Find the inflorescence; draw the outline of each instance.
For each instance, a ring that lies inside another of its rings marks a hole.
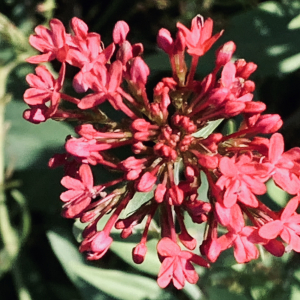
[[[151,222],[158,219],[160,239],[157,245],[158,256],[162,264],[158,277],[158,285],[164,289],[172,280],[174,286],[179,289],[183,288],[186,280],[191,283],[197,283],[198,277],[192,263],[209,268],[209,262],[215,262],[222,251],[233,246],[235,259],[240,264],[259,258],[258,244],[275,256],[282,256],[286,250],[300,251],[300,216],[296,211],[299,205],[300,177],[300,147],[284,152],[284,138],[276,131],[283,125],[280,116],[275,114],[263,114],[266,108],[264,102],[252,101],[255,83],[248,79],[258,66],[242,59],[231,62],[236,46],[232,41],[226,43],[216,51],[215,68],[201,80],[194,78],[199,58],[205,54],[224,32],[212,35],[213,21],[197,15],[192,21],[191,30],[178,22],[175,40],[167,29],[160,29],[157,38],[158,46],[169,56],[173,76],[161,79],[153,90],[153,97],[145,91],[150,70],[142,57],[143,45],[138,43],[133,45],[126,39],[130,28],[125,21],[116,22],[113,32],[113,42],[105,48],[99,34],[88,31],[87,25],[77,17],[71,20],[72,34],[66,33],[64,26],[58,19],[50,20],[50,29],[37,25],[34,35],[30,35],[30,44],[42,53],[27,59],[28,63],[37,64],[57,59],[61,64],[58,78],[54,77],[45,65],[36,66],[35,73],[27,75],[26,79],[30,86],[24,94],[24,101],[31,107],[24,112],[24,119],[37,124],[50,119],[77,122],[76,137],[67,136],[64,154],[56,154],[49,162],[50,167],[64,165],[65,174],[60,183],[67,189],[60,197],[64,204],[62,214],[65,218],[78,219],[86,225],[79,251],[85,252],[88,260],[97,260],[105,254],[113,241],[110,233],[113,228],[120,229],[122,238],[130,236],[138,224],[144,224],[140,242],[132,251],[134,263],[142,263],[147,253],[147,239]],[[274,212],[257,197],[266,193],[266,182],[272,178],[279,188],[294,196],[280,212]],[[211,124],[240,115],[242,121],[237,131],[226,135],[210,130]],[[200,249],[201,256],[192,251],[197,248],[197,240],[190,235],[185,224],[185,217],[198,224],[205,223],[206,227]],[[63,89],[67,64],[79,69],[73,80],[73,87],[76,92],[84,95],[81,99],[65,94]],[[146,203],[142,203],[131,215],[121,218],[121,214],[137,192],[153,194]],[[116,178],[110,181],[95,184],[92,170],[99,165],[114,172]],[[103,102],[108,102],[113,109],[125,113],[122,121],[111,119],[103,109]],[[122,160],[109,149],[131,147],[131,155]],[[209,185],[207,199],[199,199],[199,190],[204,175]],[[108,213],[112,213],[103,229],[97,229],[97,222]],[[187,66],[186,51],[191,58],[191,63]],[[272,134],[269,138],[262,136]]]

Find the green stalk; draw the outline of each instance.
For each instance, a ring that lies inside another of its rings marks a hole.
[[[1,68],[0,69],[0,236],[9,262],[7,263],[8,271],[10,267],[17,291],[19,300],[32,300],[29,293],[23,282],[17,257],[20,251],[21,243],[16,230],[13,227],[10,222],[9,213],[6,201],[5,186],[5,155],[4,151],[5,147],[5,136],[6,132],[5,127],[5,105],[9,102],[11,95],[6,94],[6,84],[8,76],[11,70],[16,66],[17,62],[15,61]]]

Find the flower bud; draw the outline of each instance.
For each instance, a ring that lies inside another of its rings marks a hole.
[[[144,261],[146,253],[147,253],[147,248],[145,244],[144,243],[140,243],[133,249],[132,254],[133,260],[136,264],[140,264]]]

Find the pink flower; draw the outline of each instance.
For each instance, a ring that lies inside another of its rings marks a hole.
[[[122,99],[121,95],[117,91],[121,83],[122,79],[122,65],[120,61],[116,61],[110,66],[109,71],[102,63],[95,63],[93,70],[93,74],[89,73],[87,76],[87,80],[90,88],[96,92],[88,95],[82,99],[78,105],[79,109],[86,109],[94,107],[102,103],[107,99],[116,109],[120,109],[122,103]]]
[[[239,201],[249,206],[254,207],[258,207],[258,202],[254,194],[259,195],[266,193],[266,187],[264,183],[264,177],[269,173],[269,166],[261,163],[252,162],[250,157],[246,155],[242,155],[239,157],[234,157],[230,158],[226,157],[221,158],[219,166],[222,176],[218,180],[216,185],[225,191],[222,202],[225,207],[229,208]]]
[[[237,262],[240,263],[245,263],[250,261],[253,259],[257,259],[259,255],[259,252],[256,246],[249,240],[249,236],[252,234],[255,229],[255,228],[247,226],[240,231],[238,232],[229,232],[226,234],[220,237],[217,241],[221,246],[222,250],[226,249],[232,246],[233,246],[234,250],[234,256]]]
[[[60,91],[64,82],[66,65],[63,63],[59,73],[58,79],[55,80],[52,75],[45,66],[38,66],[35,70],[37,75],[29,74],[26,76],[26,80],[29,84],[31,88],[26,90],[23,96],[25,102],[32,108],[26,112],[25,118],[35,123],[43,122],[54,115],[57,111],[60,102],[61,96]],[[49,100],[51,105],[45,105]]]
[[[300,236],[299,238],[300,230],[300,215],[295,212],[298,207],[299,203],[299,196],[292,198],[282,212],[281,211],[280,219],[271,221],[267,223],[260,228],[258,232],[261,237],[270,240],[274,239],[279,235],[295,252],[300,252]]]
[[[80,247],[80,252],[87,252],[87,259],[90,260],[97,260],[104,256],[108,250],[113,240],[106,232],[107,231],[101,231],[99,232],[95,232],[86,237],[82,243]]]
[[[36,35],[31,35],[29,39],[31,46],[35,48],[44,54],[31,57],[27,59],[28,62],[33,63],[37,63],[50,61],[56,58],[62,62],[66,61],[69,47],[66,42],[69,38],[65,31],[65,28],[61,21],[57,19],[51,19],[50,24],[51,31],[45,27],[40,25],[35,28]]]
[[[284,141],[282,135],[278,133],[272,135],[270,141],[269,150],[269,154],[268,158],[270,162],[274,165],[274,171],[273,178],[276,184],[286,191],[291,194],[297,194],[300,189],[300,180],[292,171],[294,164],[292,160],[290,160],[284,152]]]
[[[191,30],[187,29],[185,26],[180,23],[177,23],[177,26],[183,34],[185,38],[186,44],[188,48],[187,52],[191,55],[202,56],[208,51],[218,38],[222,35],[223,31],[213,36],[212,35],[213,21],[209,17],[204,23],[203,17],[199,15],[192,19]]]
[[[62,177],[61,184],[69,190],[62,193],[60,197],[61,200],[66,203],[64,207],[63,215],[67,218],[74,218],[79,214],[90,204],[93,197],[95,197],[97,191],[94,188],[93,176],[90,167],[86,164],[82,164],[78,171],[79,179],[73,178],[69,176]]]
[[[169,238],[165,237],[158,242],[157,249],[158,253],[162,261],[161,269],[158,275],[158,284],[161,288],[165,288],[172,280],[174,286],[178,289],[182,289],[184,287],[186,279],[190,283],[195,284],[198,280],[199,277],[190,261],[204,267],[208,267],[209,265],[203,258],[191,252],[187,251],[182,251],[178,245],[173,241]]]

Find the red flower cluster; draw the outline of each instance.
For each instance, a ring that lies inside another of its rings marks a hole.
[[[46,62],[56,59],[62,63],[57,80],[44,66],[37,66],[36,73],[26,76],[30,87],[24,94],[24,100],[31,107],[24,112],[24,118],[33,123],[39,123],[49,119],[78,121],[76,129],[77,137],[69,137],[65,144],[66,153],[55,155],[50,161],[50,167],[65,165],[65,175],[60,183],[68,190],[60,195],[63,203],[63,217],[78,219],[88,224],[83,232],[83,241],[79,250],[87,253],[88,260],[98,259],[104,255],[113,241],[110,234],[113,227],[121,230],[121,236],[125,238],[132,234],[135,226],[146,220],[140,243],[133,250],[133,260],[137,263],[142,263],[147,252],[146,242],[150,224],[154,218],[160,220],[161,238],[157,246],[159,258],[162,263],[157,283],[164,288],[172,281],[176,288],[182,289],[186,281],[196,284],[198,277],[192,263],[205,267],[210,267],[207,261],[214,262],[223,250],[233,247],[237,262],[245,263],[259,256],[258,243],[275,256],[282,256],[286,248],[300,252],[300,216],[296,212],[300,198],[300,148],[295,148],[285,152],[283,137],[276,131],[283,125],[279,115],[262,114],[266,107],[263,103],[252,101],[255,84],[248,77],[257,69],[255,64],[241,59],[231,62],[236,46],[232,41],[226,43],[217,50],[215,66],[212,72],[200,81],[194,78],[199,58],[207,52],[223,32],[212,36],[213,20],[196,16],[192,21],[191,30],[179,23],[176,38],[172,38],[168,30],[160,29],[157,39],[158,45],[169,56],[173,77],[161,79],[154,89],[152,98],[146,91],[149,68],[142,58],[143,48],[141,44],[132,44],[126,39],[130,27],[123,21],[118,21],[113,31],[113,43],[105,48],[98,34],[88,32],[87,24],[75,17],[71,22],[72,34],[67,33],[62,23],[56,19],[50,20],[50,30],[39,25],[30,39],[31,45],[43,53],[28,59],[30,63]],[[273,212],[258,197],[266,193],[266,181],[273,179],[277,186],[294,196],[281,212]],[[244,119],[236,132],[226,135],[209,130],[212,121],[227,119],[239,115]],[[206,223],[206,229],[200,251],[204,258],[192,252],[197,246],[197,240],[188,233],[184,219],[188,214],[195,223]],[[77,93],[86,93],[80,100],[62,92],[67,64],[79,68],[72,85]],[[124,219],[119,216],[137,192],[152,192],[154,196]],[[95,186],[91,168],[102,165],[118,174],[118,178]],[[124,113],[123,121],[113,120],[104,113],[102,104],[107,101],[115,109]],[[132,155],[123,160],[115,156],[110,149],[126,146],[131,146]],[[198,192],[204,175],[209,185],[208,200],[199,199]],[[97,228],[97,222],[106,214],[112,212],[109,220],[101,232]],[[192,58],[190,66],[185,63],[186,51]],[[225,231],[224,235],[218,232],[221,226]],[[266,134],[274,134],[269,138],[260,136]],[[64,101],[72,103],[66,107]],[[182,251],[179,244],[187,249]]]

